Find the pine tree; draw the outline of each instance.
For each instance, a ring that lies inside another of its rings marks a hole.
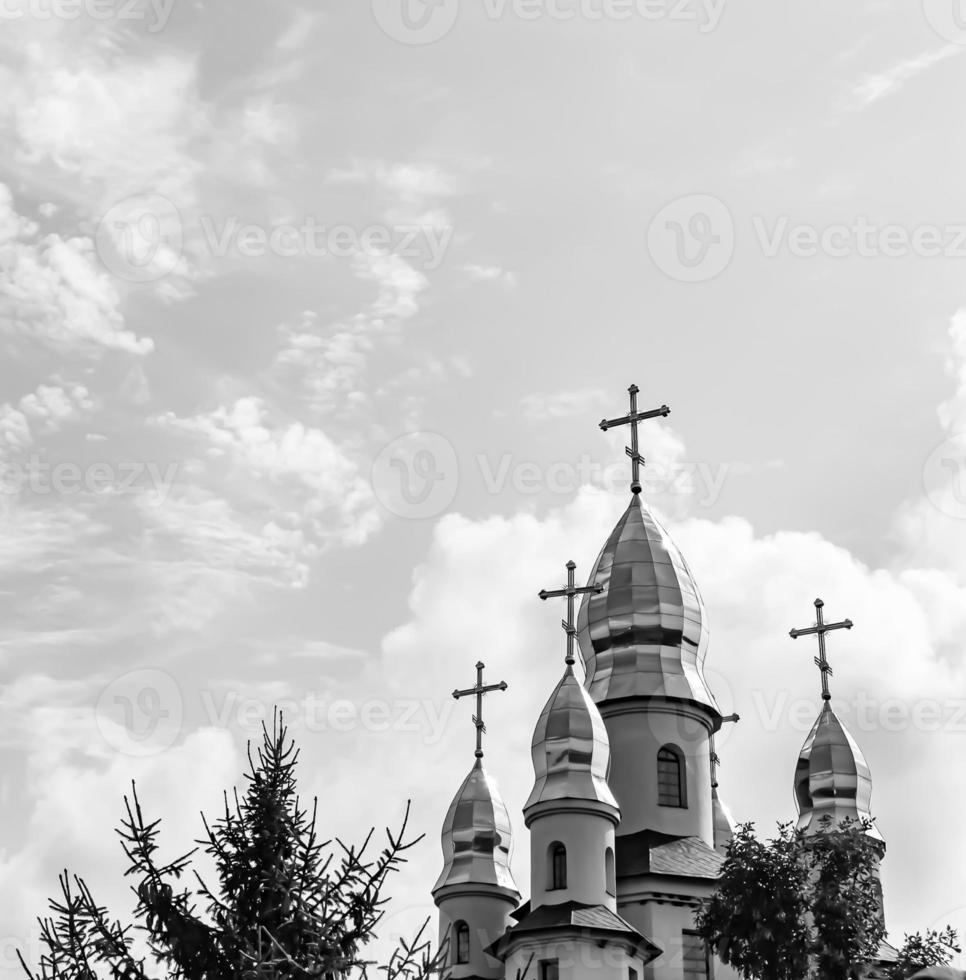
[[[83,879],[63,873],[60,877],[60,897],[50,901],[51,916],[39,920],[44,953],[36,973],[19,957],[30,980],[309,980],[339,980],[352,976],[364,977],[375,965],[365,959],[365,948],[374,938],[388,900],[383,893],[389,876],[405,862],[405,853],[423,838],[407,840],[408,806],[398,834],[386,829],[387,845],[372,856],[373,832],[358,847],[319,838],[317,799],[309,812],[300,804],[296,782],[298,752],[278,714],[271,732],[266,728],[254,759],[249,745],[245,795],[224,796],[224,811],[213,825],[204,819],[204,839],[196,842],[213,860],[218,882],[211,887],[191,867],[197,848],[170,862],[158,861],[159,820],[146,821],[134,786],[125,801],[126,817],[118,830],[137,900],[133,924],[123,925],[98,905]],[[424,924],[410,943],[401,942],[379,969],[387,980],[421,980],[437,969],[442,954],[431,955]]]

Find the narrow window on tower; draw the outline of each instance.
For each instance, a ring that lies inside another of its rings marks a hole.
[[[559,965],[557,960],[545,960],[540,962],[540,980],[559,980]]]
[[[566,847],[560,842],[551,843],[548,854],[549,860],[548,890],[558,890],[567,888],[567,856]]]
[[[460,921],[454,926],[455,938],[455,962],[458,964],[468,964],[470,959],[469,952],[469,939],[470,937],[468,924],[464,921]]]
[[[658,790],[658,804],[662,806],[677,807],[686,807],[685,766],[682,752],[674,745],[665,745],[659,750],[657,758]]]
[[[605,853],[605,886],[606,890],[609,895],[616,895],[616,886],[615,857],[613,848],[607,847]]]
[[[710,974],[710,959],[707,945],[697,932],[685,929],[682,933],[683,972],[684,980],[709,980]]]

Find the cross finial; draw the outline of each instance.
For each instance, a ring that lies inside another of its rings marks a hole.
[[[476,686],[463,690],[454,690],[453,697],[457,700],[465,696],[476,695],[476,713],[472,719],[476,729],[476,746],[475,755],[477,759],[483,759],[482,736],[486,731],[482,715],[482,701],[485,694],[494,691],[505,691],[509,685],[504,681],[491,685],[483,685],[483,671],[486,665],[481,661],[476,664],[477,677]]]
[[[639,452],[638,439],[638,423],[644,420],[657,417],[666,417],[670,412],[669,406],[663,405],[658,409],[642,412],[638,412],[637,399],[639,388],[633,384],[628,389],[630,400],[630,406],[629,413],[623,417],[609,420],[605,419],[599,423],[601,430],[606,431],[610,428],[622,425],[629,424],[631,428],[631,447],[625,447],[625,451],[632,461],[632,478],[631,489],[633,494],[639,494],[642,489],[640,478],[640,466],[646,462]]]
[[[826,701],[830,700],[828,677],[833,673],[826,656],[825,641],[825,634],[829,631],[842,628],[851,629],[854,623],[849,619],[834,623],[826,624],[823,619],[823,601],[819,598],[815,598],[814,603],[816,611],[816,624],[812,627],[801,629],[792,629],[789,634],[794,640],[800,636],[814,634],[818,636],[819,654],[813,661],[820,667],[822,686],[822,698]]]
[[[567,618],[561,622],[567,636],[567,645],[566,664],[571,667],[575,661],[573,649],[573,642],[577,632],[574,622],[574,600],[577,595],[589,593],[600,593],[604,586],[594,585],[583,587],[576,587],[575,580],[575,574],[576,564],[571,559],[566,565],[568,575],[566,588],[555,590],[541,590],[538,594],[541,601],[553,597],[567,597]]]
[[[720,759],[716,753],[714,733],[711,734],[710,741],[711,779],[712,790],[718,787],[717,776],[717,769],[720,764]],[[740,720],[740,716],[736,712],[728,716],[722,717],[721,723],[736,723]]]

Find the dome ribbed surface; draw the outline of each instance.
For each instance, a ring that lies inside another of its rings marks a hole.
[[[457,884],[487,884],[517,891],[510,869],[512,849],[512,831],[508,812],[495,781],[478,760],[453,799],[445,818],[442,833],[444,867],[433,889],[434,893],[445,886]]]
[[[872,782],[868,764],[854,739],[832,710],[829,702],[825,700],[820,714],[804,742],[795,771],[794,790],[796,804],[799,811],[798,828],[813,831],[821,829],[821,818],[827,814],[832,816],[834,825],[846,817],[871,819],[871,802]],[[879,832],[874,828],[869,835],[881,840]]]
[[[617,809],[617,803],[607,783],[610,764],[610,745],[605,725],[595,704],[573,673],[569,666],[540,715],[534,732],[531,749],[536,781],[524,809],[550,801],[582,800],[598,802]]]
[[[709,638],[704,604],[685,559],[662,526],[635,496],[605,543],[587,581],[604,587],[600,593],[584,595],[577,619],[579,648],[586,670],[586,687],[597,704],[610,700],[644,696],[661,696],[697,702],[718,713],[718,707],[702,673]]]

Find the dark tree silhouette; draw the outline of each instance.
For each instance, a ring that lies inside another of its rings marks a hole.
[[[405,863],[405,853],[423,838],[406,839],[409,805],[398,834],[386,829],[387,844],[374,856],[372,830],[358,847],[320,838],[317,828],[318,804],[314,799],[310,814],[300,803],[295,782],[298,753],[277,713],[270,733],[263,725],[263,737],[254,759],[249,745],[249,769],[244,796],[225,794],[223,813],[213,825],[204,818],[205,839],[196,841],[213,860],[218,881],[210,886],[191,867],[197,848],[168,863],[158,860],[159,820],[146,821],[135,788],[125,802],[126,816],[117,832],[130,865],[127,870],[137,902],[131,925],[111,918],[79,876],[60,875],[60,897],[50,901],[50,916],[39,920],[44,951],[36,972],[19,959],[31,980],[271,980],[340,980],[378,970],[389,980],[422,980],[438,969],[441,953],[432,955],[423,924],[411,942],[400,941],[382,966],[365,959],[388,901],[384,893],[388,877]]]
[[[764,980],[800,980],[811,977],[845,980],[857,976],[863,965],[874,961],[884,933],[877,868],[882,846],[867,835],[871,822],[847,820],[834,829],[828,817],[820,833],[808,836],[787,823],[778,825],[778,837],[765,843],[756,839],[751,823],[741,825],[729,844],[718,887],[695,915],[699,934],[743,977]]]
[[[925,967],[948,965],[951,953],[958,953],[962,951],[958,943],[956,931],[948,926],[943,931],[927,930],[925,934],[917,933],[911,935],[907,934],[897,960],[889,974],[889,980],[904,980]]]

